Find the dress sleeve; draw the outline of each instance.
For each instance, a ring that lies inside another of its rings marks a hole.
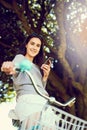
[[[15,67],[17,65],[24,60],[24,56],[21,54],[17,54],[19,55],[16,55],[12,61],[14,64]],[[12,76],[17,77],[18,76],[19,72],[20,71],[16,71],[16,74]]]
[[[25,59],[25,57],[21,54],[17,55],[16,55],[12,62],[15,64],[19,64],[21,61]]]

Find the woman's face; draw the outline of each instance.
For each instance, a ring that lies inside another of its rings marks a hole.
[[[26,55],[31,58],[33,58],[37,55],[38,55],[39,52],[41,47],[41,40],[39,38],[33,37],[33,39],[32,37],[28,43],[27,42],[26,49]]]

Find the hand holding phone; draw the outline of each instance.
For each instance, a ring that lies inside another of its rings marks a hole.
[[[50,57],[48,58],[47,59],[44,63],[43,63],[41,67],[43,75],[43,81],[46,81],[49,75],[51,68],[53,68],[53,62],[54,58]]]
[[[44,64],[45,64],[49,65],[51,61],[51,63],[52,63],[54,59],[53,57],[49,57],[45,62]]]

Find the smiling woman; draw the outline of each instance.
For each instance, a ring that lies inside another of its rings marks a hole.
[[[17,64],[18,65],[20,66],[21,62],[25,60],[28,61],[28,65],[26,66],[33,65],[27,70],[30,72],[33,77],[36,84],[38,88],[41,93],[47,96],[49,96],[49,95],[45,89],[46,83],[50,72],[51,62],[49,65],[45,64],[41,64],[43,63],[43,59],[44,55],[43,54],[43,40],[41,36],[35,33],[29,35],[25,41],[22,47],[20,48],[22,48],[19,53],[20,54],[17,54],[13,60],[14,61],[8,61],[3,63],[1,69],[5,73],[13,75],[13,80],[14,86],[17,96],[17,102],[15,107],[14,112],[16,116],[15,116],[14,118],[12,114],[11,116],[12,110],[9,114],[12,119],[17,119],[22,123],[22,127],[21,130],[23,130],[28,129],[29,125],[30,117],[33,113],[33,118],[35,118],[37,116],[39,119],[39,114],[43,107],[46,102],[46,101],[43,97],[39,96],[35,90],[32,82],[30,77],[25,73],[27,72],[21,71],[17,71],[13,68],[15,68]],[[27,121],[26,122],[26,123],[23,122]],[[42,74],[41,72],[42,70]]]

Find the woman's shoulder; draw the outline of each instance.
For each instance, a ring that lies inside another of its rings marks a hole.
[[[20,54],[18,54],[14,57],[19,58],[24,58],[24,55]]]
[[[20,62],[25,59],[24,55],[20,54],[18,54],[14,57],[13,62]]]

